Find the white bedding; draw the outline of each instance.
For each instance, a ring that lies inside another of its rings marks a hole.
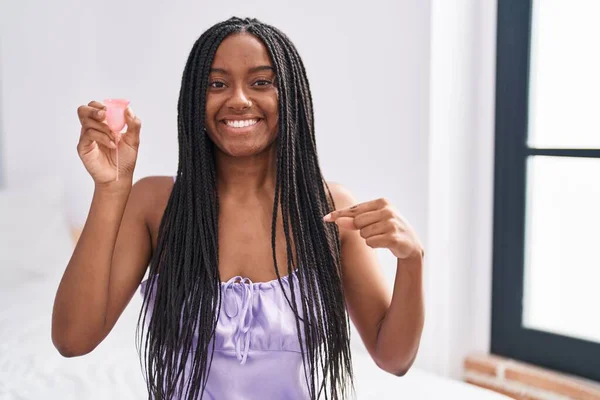
[[[95,351],[83,357],[68,359],[62,358],[52,345],[50,337],[50,323],[52,303],[59,277],[55,276],[44,281],[24,283],[10,288],[4,288],[0,294],[0,400],[70,400],[143,399],[145,388],[135,346],[135,328],[141,300],[138,296],[134,298],[109,336]],[[356,352],[354,356],[356,379],[357,399],[506,399],[505,397],[461,382],[439,377],[414,368],[404,377],[398,378],[382,372],[363,354]]]

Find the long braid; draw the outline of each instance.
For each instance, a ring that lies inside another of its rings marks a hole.
[[[298,121],[299,127],[299,132],[305,133],[296,144],[300,146],[296,153],[305,154],[307,159],[299,158],[293,158],[294,162],[300,162],[293,171],[319,171],[314,133],[312,100],[303,64],[296,50],[289,40],[280,32],[274,30],[275,35],[279,36],[281,41],[285,47],[285,52],[291,60],[292,78],[297,88],[294,106],[296,115],[302,118]],[[294,187],[294,198],[304,195],[306,202],[316,202],[321,204],[311,204],[312,208],[328,208],[327,204],[322,204],[322,199],[326,198],[324,191],[324,185],[311,186],[309,180],[299,180],[293,179],[288,181],[295,186],[297,182],[305,184],[301,191]],[[333,236],[324,234],[317,228],[323,223],[318,215],[312,214],[312,218],[308,218],[308,222],[315,225],[308,231],[318,233],[310,236],[313,240],[313,246],[318,247],[320,252],[328,252],[335,251],[339,258],[339,248],[332,243],[340,243],[336,240],[328,240]],[[339,277],[341,270],[337,275],[325,274],[319,277],[319,282],[324,282],[318,286],[319,294],[318,299],[330,299],[335,298],[339,302],[343,302],[343,293],[335,288],[342,286]],[[340,334],[337,321],[347,318],[345,310],[339,310],[330,320],[325,333],[329,337],[336,337]],[[343,349],[333,349],[323,346],[322,350],[326,353],[342,351],[343,367],[351,369],[349,349],[344,354]],[[339,367],[334,364],[331,368],[331,373],[329,377],[329,384],[335,386],[340,373]],[[307,196],[315,189],[319,192],[320,196]],[[337,347],[340,342],[334,339],[329,342]],[[321,314],[317,313],[319,325]],[[308,284],[313,284],[314,280],[309,280]]]
[[[214,145],[206,133],[204,120],[210,68],[218,46],[230,34],[242,32],[253,34],[265,44],[273,62],[278,84],[279,102],[279,128],[277,146],[276,178],[271,236],[274,266],[279,284],[283,287],[276,258],[276,231],[278,212],[281,208],[288,260],[287,273],[298,276],[298,288],[290,284],[290,296],[284,291],[287,302],[295,314],[299,341],[311,398],[343,399],[352,385],[352,372],[349,347],[349,322],[344,300],[341,275],[339,232],[335,224],[325,224],[321,217],[334,209],[333,199],[320,171],[316,149],[312,98],[304,66],[292,42],[280,31],[255,19],[232,18],[215,25],[202,34],[193,46],[183,73],[178,108],[179,163],[176,180],[160,225],[157,247],[151,261],[146,295],[138,323],[140,357],[145,360],[144,365],[149,396],[157,400],[183,396],[187,399],[201,398],[206,386],[214,352],[214,337],[221,303],[220,276],[218,266],[218,230],[219,200],[216,182]]]

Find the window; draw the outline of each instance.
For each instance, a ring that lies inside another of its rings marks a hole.
[[[600,4],[597,0],[503,0],[498,2],[494,224],[494,254],[492,328],[492,352],[498,354],[600,381],[600,72],[600,53],[598,49]]]

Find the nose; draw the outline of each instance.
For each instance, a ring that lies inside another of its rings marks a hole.
[[[243,87],[237,87],[233,92],[231,96],[227,102],[227,108],[237,111],[242,111],[247,109],[251,107],[252,103],[250,99],[244,91]]]

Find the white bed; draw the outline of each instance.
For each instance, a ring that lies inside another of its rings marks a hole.
[[[48,400],[145,399],[145,387],[135,346],[135,328],[141,301],[139,295],[134,298],[109,336],[94,352],[83,357],[68,359],[61,357],[50,342],[50,327],[53,298],[61,275],[70,254],[70,234],[61,208],[62,204],[56,184],[47,182],[35,188],[14,192],[0,192],[0,326],[0,400]],[[504,396],[457,381],[444,378],[413,368],[404,378],[398,378],[381,372],[365,354],[354,352],[357,399],[507,399]]]

